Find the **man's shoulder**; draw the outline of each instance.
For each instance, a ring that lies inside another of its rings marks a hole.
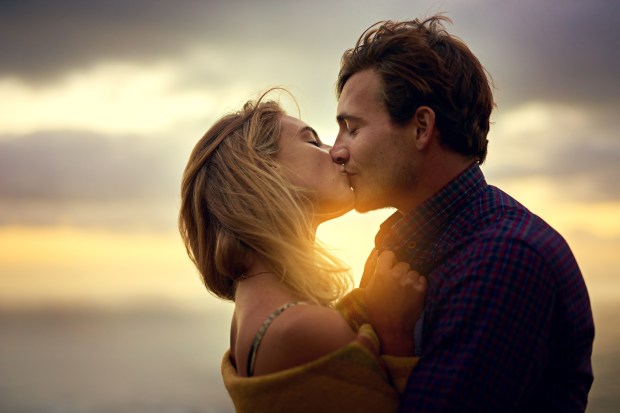
[[[455,219],[455,226],[465,228],[461,242],[464,249],[474,248],[479,253],[485,253],[494,255],[500,251],[504,254],[512,253],[530,255],[539,255],[546,261],[553,260],[558,257],[572,256],[570,249],[563,236],[542,218],[531,211],[515,199],[497,187],[488,186],[479,199]]]
[[[542,218],[527,208],[507,193],[496,187],[489,185],[478,201],[475,213],[479,216],[479,221],[473,231],[488,240],[499,239],[514,239],[535,245],[542,244],[545,240],[562,236]]]

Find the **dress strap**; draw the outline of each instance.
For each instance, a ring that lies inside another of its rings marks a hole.
[[[293,306],[300,304],[306,304],[300,301],[298,302],[291,302],[283,305],[274,311],[264,322],[259,329],[252,343],[250,351],[248,358],[247,367],[247,376],[251,378],[254,374],[254,370],[257,352],[261,342],[267,330],[274,320],[283,312],[287,309]]]

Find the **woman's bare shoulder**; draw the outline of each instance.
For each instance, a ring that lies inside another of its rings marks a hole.
[[[292,311],[280,326],[279,333],[283,335],[282,340],[295,344],[311,337],[314,342],[311,347],[315,348],[322,345],[328,347],[332,351],[348,343],[354,339],[356,335],[339,312],[331,308],[315,305],[300,305],[296,307],[296,311]]]
[[[288,309],[275,320],[265,335],[257,356],[255,374],[266,374],[294,367],[314,360],[332,352],[350,343],[356,336],[342,316],[336,311],[330,308],[314,305],[298,305]]]

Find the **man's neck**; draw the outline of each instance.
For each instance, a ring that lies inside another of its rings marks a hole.
[[[399,205],[394,205],[401,214],[405,214],[423,203],[432,197],[474,164],[475,161],[457,154],[450,155],[452,156],[437,157],[434,159],[428,159],[422,167],[419,173],[415,188],[403,198]]]

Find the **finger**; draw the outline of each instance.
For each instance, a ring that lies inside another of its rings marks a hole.
[[[420,278],[424,278],[416,270],[409,268],[408,268],[407,272],[407,276],[409,277],[417,283],[418,282]]]
[[[408,276],[404,276],[406,277],[402,277],[399,281],[400,286],[405,287],[411,286],[409,287],[414,288],[415,288],[415,280]]]
[[[423,276],[419,276],[419,277],[416,284],[415,282],[415,287],[420,291],[425,292],[428,287],[428,282],[427,278]]]
[[[387,274],[394,265],[396,258],[395,253],[389,250],[383,250],[379,255],[376,266],[375,274]]]
[[[418,283],[419,275],[416,271],[408,269],[407,267],[407,272],[401,277],[400,281],[400,285],[403,286],[409,286],[412,288],[416,288],[416,284]]]
[[[413,288],[419,292],[424,293],[426,292],[428,284],[427,278],[418,274],[417,272],[413,271],[412,271],[407,275],[412,277],[412,288]]]
[[[390,273],[393,277],[398,278],[403,276],[407,274],[410,270],[410,266],[408,263],[402,262],[398,262],[390,271]]]
[[[413,270],[410,270],[408,268],[406,273],[400,277],[400,285],[405,286],[405,285],[409,285],[413,288],[417,288],[420,281],[419,282],[420,277],[419,273]]]

